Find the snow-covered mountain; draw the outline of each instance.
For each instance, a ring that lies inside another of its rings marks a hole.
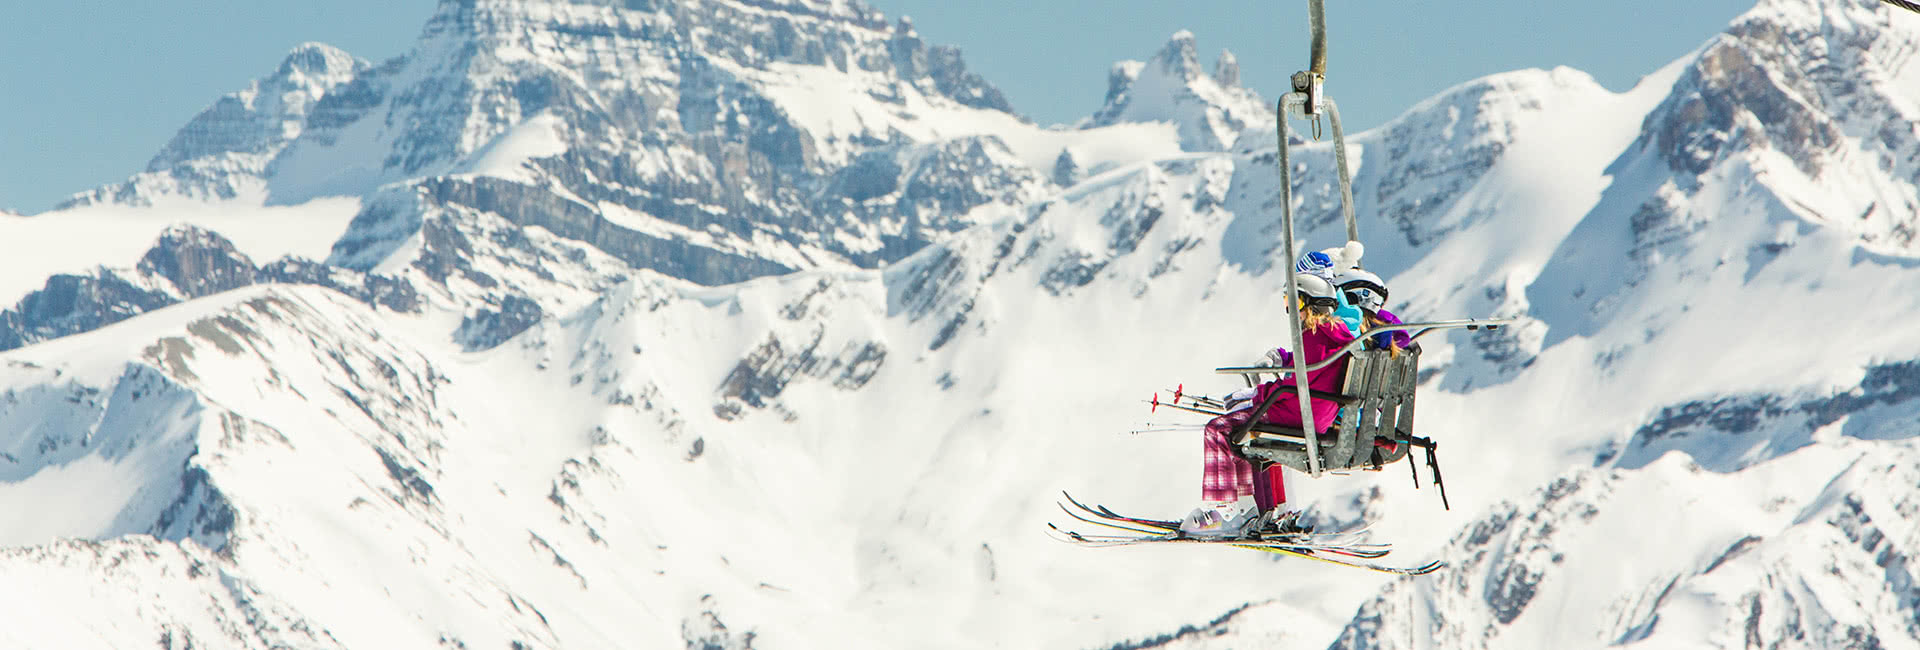
[[[1274,112],[1258,94],[1239,85],[1238,59],[1231,53],[1223,50],[1210,73],[1201,67],[1193,34],[1182,30],[1148,62],[1126,61],[1115,64],[1111,72],[1106,104],[1089,119],[1088,125],[1103,126],[1128,122],[1167,122],[1178,125],[1182,148],[1191,151],[1223,151],[1233,148],[1246,130],[1270,131]]]
[[[409,247],[406,240],[445,215],[480,211],[594,244],[632,264],[713,285],[801,269],[870,267],[897,259],[947,234],[998,216],[994,206],[1034,199],[1047,182],[1032,169],[1053,160],[1069,138],[1025,137],[1036,130],[1011,112],[998,91],[965,68],[956,49],[926,46],[906,21],[890,24],[870,8],[847,2],[643,2],[617,8],[582,2],[441,2],[412,52],[374,67],[322,46],[298,48],[276,72],[209,108],[150,164],[148,174],[77,197],[68,203],[141,203],[172,195],[227,197],[255,187],[273,204],[291,204],[326,195],[368,196],[370,204],[332,254],[334,264],[366,270]]]
[[[1517,315],[1521,328],[1427,341],[1419,427],[1443,443],[1450,511],[1396,472],[1295,482],[1295,497],[1324,525],[1374,518],[1397,563],[1447,559],[1442,573],[1404,580],[1246,553],[1178,548],[1097,551],[1057,544],[1041,534],[1062,488],[1131,512],[1175,514],[1192,505],[1199,453],[1191,432],[1126,433],[1147,423],[1196,423],[1137,403],[1158,389],[1229,389],[1210,367],[1247,361],[1283,337],[1275,155],[1264,101],[1237,83],[1231,55],[1202,73],[1193,36],[1180,31],[1146,63],[1117,63],[1107,103],[1074,129],[1032,126],[946,49],[856,3],[837,0],[667,0],[598,4],[444,1],[410,54],[376,66],[317,44],[193,121],[141,174],[41,216],[0,218],[0,494],[0,573],[17,586],[0,615],[0,646],[28,648],[747,647],[1920,647],[1920,592],[1908,559],[1920,550],[1920,335],[1900,325],[1920,310],[1920,256],[1912,243],[1920,156],[1919,21],[1867,0],[1766,0],[1693,52],[1616,94],[1574,69],[1514,71],[1460,84],[1349,143],[1368,266],[1389,280],[1397,313],[1415,319]],[[1343,235],[1328,144],[1296,150],[1295,194],[1308,245],[1331,246]]]

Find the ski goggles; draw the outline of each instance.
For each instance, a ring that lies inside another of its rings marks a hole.
[[[1376,312],[1383,308],[1386,301],[1387,294],[1385,289],[1369,282],[1361,282],[1342,287],[1349,303],[1366,310]]]
[[[1323,307],[1329,309],[1333,309],[1338,308],[1339,302],[1335,297],[1310,296],[1303,294],[1299,297],[1302,307]]]

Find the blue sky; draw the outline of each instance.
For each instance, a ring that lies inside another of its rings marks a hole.
[[[282,0],[177,0],[161,3],[66,0],[59,2],[0,2],[0,134],[0,209],[39,213],[66,196],[135,174],[187,121],[218,98],[273,70],[288,50],[303,42],[319,40],[375,62],[406,52],[433,8],[429,0],[333,0],[323,3]],[[1473,2],[1407,2],[1328,0],[1330,43],[1328,88],[1352,131],[1376,126],[1425,97],[1466,80],[1511,69],[1565,65],[1587,71],[1610,89],[1624,90],[1655,68],[1701,45],[1754,0],[1614,0],[1607,2],[1480,0]],[[1004,91],[1016,109],[1041,123],[1071,122],[1098,109],[1112,62],[1149,57],[1177,30],[1192,30],[1206,64],[1227,48],[1241,61],[1242,83],[1271,98],[1306,61],[1306,1],[1227,0],[867,0],[889,16],[909,15],[926,41],[959,46],[970,66]]]

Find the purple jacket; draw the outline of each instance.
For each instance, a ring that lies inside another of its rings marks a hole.
[[[1405,348],[1410,347],[1412,342],[1409,334],[1405,331],[1394,331],[1374,335],[1374,343],[1382,348],[1386,347],[1389,341],[1396,347]],[[1387,310],[1383,308],[1375,312],[1376,317],[1383,322],[1392,325],[1398,325],[1404,322]]]

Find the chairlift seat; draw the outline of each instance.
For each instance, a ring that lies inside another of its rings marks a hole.
[[[1383,349],[1352,350],[1340,396],[1334,400],[1344,405],[1339,420],[1324,433],[1316,436],[1322,468],[1327,471],[1376,470],[1405,458],[1412,446],[1415,395],[1417,387],[1419,347],[1413,347],[1394,355]],[[1303,429],[1266,423],[1254,424],[1236,443],[1245,457],[1310,473]],[[1376,441],[1391,443],[1382,448]],[[1290,393],[1282,399],[1294,400]]]

